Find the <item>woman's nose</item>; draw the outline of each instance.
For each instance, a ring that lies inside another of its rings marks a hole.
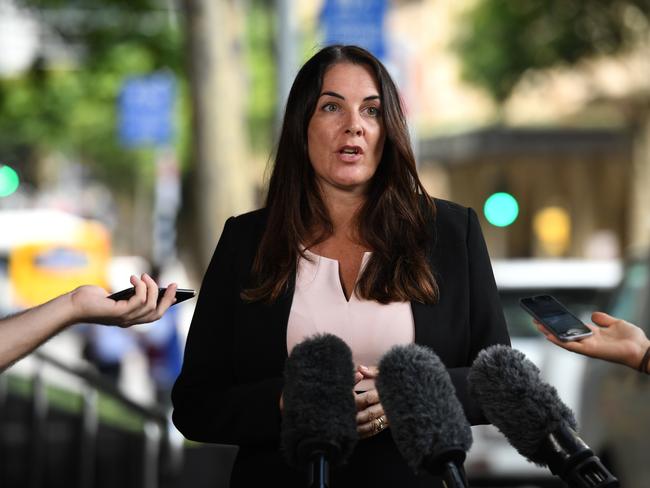
[[[363,133],[363,127],[358,118],[353,117],[352,116],[348,122],[346,130],[346,134],[349,134],[357,136],[361,136]]]

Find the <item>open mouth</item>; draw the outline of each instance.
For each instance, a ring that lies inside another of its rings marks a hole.
[[[338,151],[342,154],[351,155],[353,155],[362,154],[363,152],[360,147],[356,146],[345,146]]]

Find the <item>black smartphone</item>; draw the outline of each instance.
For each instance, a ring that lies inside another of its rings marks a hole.
[[[588,336],[592,335],[592,331],[577,317],[570,312],[567,308],[551,295],[539,295],[520,299],[520,306],[541,323],[561,341],[570,341],[579,340]]]
[[[135,287],[130,287],[117,292],[110,295],[107,297],[116,301],[121,300],[127,300],[131,298],[135,293]],[[184,289],[178,288],[175,294],[176,302],[173,304],[176,304],[194,297],[196,293],[195,290],[189,289]],[[160,301],[166,290],[165,286],[159,289],[158,301]]]

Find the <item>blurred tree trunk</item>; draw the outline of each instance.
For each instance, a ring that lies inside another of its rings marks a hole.
[[[241,7],[237,0],[183,0],[186,22],[186,44],[192,107],[192,165],[185,187],[184,220],[187,224],[181,244],[196,276],[203,276],[226,219],[230,216],[252,209],[254,198],[246,146],[243,55],[244,28]]]
[[[629,242],[631,251],[650,248],[650,123],[650,98],[637,105],[637,109],[640,108],[634,124],[635,136],[634,140],[633,165],[631,201],[630,234]]]

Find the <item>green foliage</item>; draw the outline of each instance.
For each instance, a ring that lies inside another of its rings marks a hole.
[[[143,174],[142,167],[151,165],[152,150],[129,150],[121,147],[117,137],[117,101],[122,84],[126,78],[159,70],[170,70],[180,77],[182,62],[182,35],[155,0],[124,0],[84,1],[36,0],[23,2],[32,8],[46,28],[66,44],[69,53],[64,60],[38,60],[26,74],[12,79],[0,79],[0,152],[31,162],[52,151],[63,152],[93,168],[93,172],[117,191],[132,191],[124,182],[133,182],[137,174]],[[179,130],[188,130],[184,125]]]
[[[176,75],[178,99],[176,119],[176,147],[182,161],[186,160],[190,149],[190,104],[183,52],[182,11],[171,12],[162,8],[167,3],[157,0],[23,0],[23,4],[33,10],[41,22],[67,46],[71,59],[61,63],[39,60],[26,74],[14,79],[0,79],[0,153],[6,162],[28,165],[51,152],[62,152],[92,168],[94,174],[109,184],[117,192],[131,193],[137,175],[148,173],[153,157],[152,151],[147,149],[134,150],[122,148],[117,138],[117,98],[124,79],[158,70],[169,70]],[[252,0],[247,6],[245,52],[249,81],[247,104],[249,139],[254,150],[267,153],[273,140],[277,98],[277,78],[274,47],[276,33],[274,5],[265,0]]]
[[[586,57],[598,54],[611,54],[627,48],[635,42],[639,35],[647,31],[650,18],[650,0],[479,0],[474,8],[467,12],[463,20],[464,28],[455,46],[462,58],[464,79],[485,88],[499,101],[504,100],[527,69],[544,68],[564,63],[573,64]]]
[[[250,79],[250,87],[248,99],[248,117],[249,139],[254,149],[262,152],[267,151],[271,144],[277,101],[277,73],[273,48],[274,28],[275,20],[272,3],[257,0],[250,5],[247,17],[247,25],[246,62]]]

